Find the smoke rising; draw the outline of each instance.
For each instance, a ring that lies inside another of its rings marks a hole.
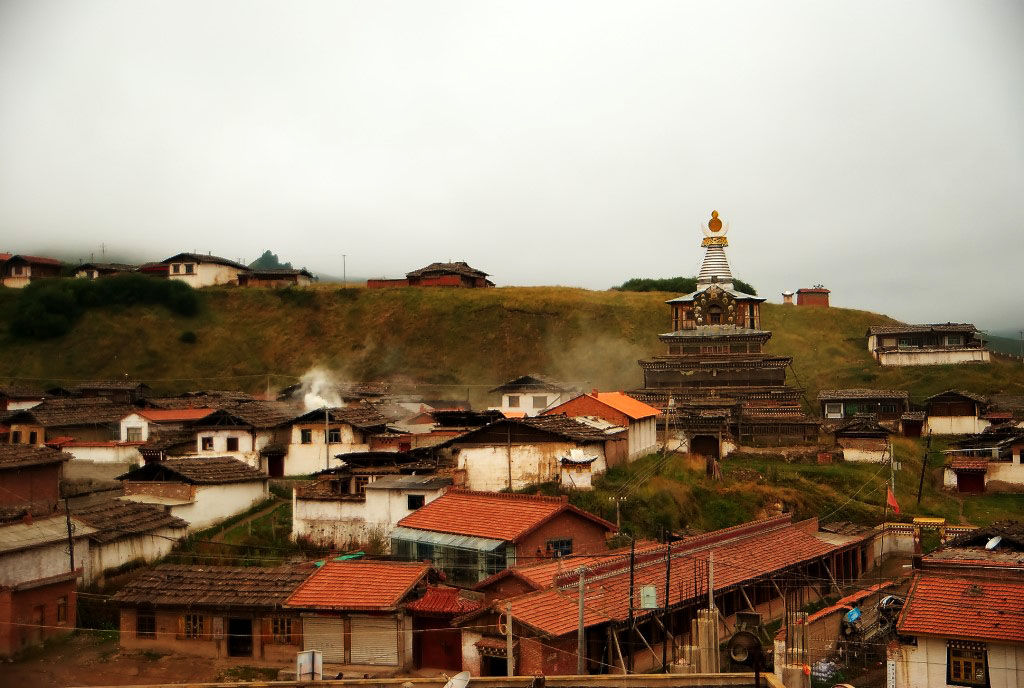
[[[332,371],[319,367],[314,367],[304,373],[300,378],[300,387],[294,396],[301,397],[305,410],[309,411],[327,407],[333,408],[343,406],[343,402],[338,392],[340,382]]]

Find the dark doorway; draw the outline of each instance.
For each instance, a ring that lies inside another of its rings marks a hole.
[[[252,625],[252,620],[244,618],[229,618],[227,631],[228,635],[227,642],[228,655],[235,657],[251,657],[253,652]]]
[[[485,655],[481,657],[481,666],[482,676],[507,676],[508,670],[508,664],[506,658]]]
[[[972,471],[970,472],[957,472],[957,484],[958,492],[965,493],[981,493],[985,492],[985,480],[984,482],[985,473]]]
[[[719,447],[719,441],[717,437],[706,435],[699,435],[692,438],[690,442],[690,453],[699,455],[716,460],[720,458]]]
[[[436,618],[415,618],[413,622],[413,639],[414,661],[417,668],[443,669],[456,671],[461,670],[462,664],[461,630],[450,626],[448,620]]]
[[[269,477],[276,478],[284,476],[284,457],[281,455],[270,455],[267,460],[268,472]]]

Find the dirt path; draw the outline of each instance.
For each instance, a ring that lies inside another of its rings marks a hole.
[[[248,523],[269,514],[285,505],[285,502],[275,497],[274,502],[265,508],[223,529],[216,535],[211,538],[212,541],[219,542],[223,542],[228,532],[232,531],[239,527],[244,526]]]

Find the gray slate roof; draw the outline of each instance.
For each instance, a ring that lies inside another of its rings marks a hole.
[[[7,469],[16,469],[29,466],[59,463],[72,459],[72,455],[47,447],[40,447],[22,444],[10,444],[2,443],[0,447],[0,470]]]
[[[951,332],[956,333],[966,332],[971,333],[977,332],[975,325],[967,323],[946,323],[944,324],[906,325],[884,326],[870,326],[867,332],[867,336],[883,334],[902,334]]]
[[[197,456],[188,458],[170,459],[156,463],[148,464],[118,476],[118,480],[184,482],[192,484],[221,484],[262,480],[267,480],[268,476],[237,459],[232,457],[213,456],[209,457]]]
[[[822,401],[842,400],[851,399],[909,399],[909,393],[905,390],[869,389],[865,388],[853,388],[851,389],[837,389],[821,390],[818,394],[817,398]]]
[[[160,607],[188,607],[221,608],[229,607],[278,608],[315,569],[304,566],[293,566],[270,568],[179,565],[162,565],[133,580],[111,598],[115,602],[128,605],[145,604]]]

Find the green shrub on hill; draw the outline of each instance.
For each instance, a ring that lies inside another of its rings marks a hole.
[[[47,339],[65,335],[87,310],[102,308],[161,305],[177,315],[193,316],[199,311],[199,300],[192,288],[178,280],[164,280],[137,274],[121,274],[96,280],[68,279],[41,280],[30,284],[18,293],[10,323],[10,332],[17,337],[36,339]]]
[[[649,292],[654,291],[680,293],[690,293],[697,290],[697,277],[679,277],[665,278],[633,278],[612,289],[619,291]],[[756,290],[749,284],[741,280],[733,279],[734,285],[737,290],[753,295],[757,295]]]

